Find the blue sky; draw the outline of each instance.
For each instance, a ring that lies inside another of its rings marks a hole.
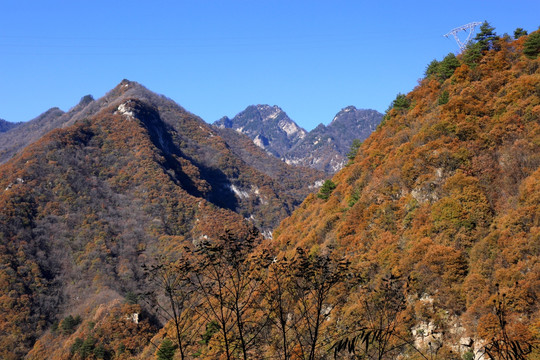
[[[474,21],[489,21],[498,34],[511,33],[519,26],[533,32],[540,24],[540,0],[516,1],[362,1],[226,0],[161,1],[0,0],[0,117],[9,121],[26,121],[55,106],[67,111],[87,93],[99,98],[125,78],[141,83],[151,90],[165,95],[208,122],[212,122],[225,115],[231,117],[251,104],[279,105],[296,122],[308,130],[320,123],[328,124],[340,109],[349,105],[384,111],[398,92],[406,93],[416,86],[428,63],[434,58],[441,59],[448,53],[458,51],[455,41],[442,36],[453,28]]]

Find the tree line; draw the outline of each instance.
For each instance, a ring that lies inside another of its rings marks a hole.
[[[345,257],[330,247],[309,252],[299,247],[290,256],[276,251],[263,243],[257,233],[253,231],[241,238],[227,230],[219,239],[212,241],[204,239],[184,248],[182,256],[173,262],[161,256],[151,265],[145,265],[144,270],[149,290],[142,296],[163,318],[166,330],[159,344],[155,344],[157,359],[172,359],[176,352],[181,359],[206,358],[233,360],[238,359],[391,359],[405,353],[412,359],[462,359],[459,354],[441,350],[442,344],[431,344],[425,349],[415,346],[406,312],[410,284],[415,280],[390,274],[376,281],[371,281]],[[501,336],[493,339],[480,352],[489,359],[524,359],[532,350],[531,345],[517,342],[508,338],[500,303],[496,315],[501,317]],[[504,351],[512,356],[501,356]]]

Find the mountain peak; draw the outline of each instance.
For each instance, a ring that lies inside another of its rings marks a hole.
[[[127,79],[123,79],[117,86],[118,87],[122,87],[127,88],[131,86],[143,86],[138,83],[134,81],[131,81]]]
[[[267,104],[260,104],[248,106],[245,111],[254,111],[258,112],[260,117],[262,121],[271,121],[278,118],[282,118],[287,121],[292,122],[292,121],[285,112],[281,108],[276,105],[271,106]]]
[[[347,106],[339,111],[329,125],[320,124],[307,135],[304,140],[288,153],[286,157],[288,162],[301,164],[315,168],[329,173],[333,173],[341,169],[346,162],[346,156],[354,139],[365,140],[382,120],[383,115],[374,110],[368,110],[358,109],[353,106]]]
[[[356,113],[364,111],[365,110],[360,110],[358,109],[354,106],[350,105],[342,109],[336,114],[331,123],[331,124],[335,122],[340,120],[345,117],[355,117]]]
[[[351,105],[349,106],[348,106],[342,109],[340,112],[344,112],[355,111],[358,109],[355,106]]]
[[[277,105],[259,104],[257,105],[251,105],[231,119],[224,117],[214,123],[215,126],[222,128],[231,128],[246,135],[256,142],[257,145],[273,155],[280,158],[290,149],[302,139],[303,139],[308,132],[299,126]]]
[[[83,96],[79,102],[79,105],[81,105],[85,106],[94,101],[95,100],[93,96],[89,94],[84,96]]]
[[[382,114],[381,114],[374,110],[358,109],[353,106],[347,106],[341,110],[337,113],[328,127],[336,127],[340,128],[347,127],[366,128],[369,132],[369,133],[375,129],[377,124],[382,120]],[[374,118],[378,120],[374,124]]]
[[[120,96],[124,94],[129,91],[132,92],[151,92],[142,85],[134,81],[126,80],[128,79],[123,79],[119,84],[106,94],[106,96],[110,95],[115,96]]]

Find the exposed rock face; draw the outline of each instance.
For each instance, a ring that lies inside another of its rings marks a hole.
[[[248,108],[231,119],[225,117],[214,123],[214,125],[223,128],[231,128],[250,137],[256,145],[289,164],[309,167],[332,174],[341,169],[347,160],[346,156],[354,139],[364,140],[374,131],[382,119],[382,115],[374,110],[363,110],[350,106],[343,109],[337,114],[328,126],[321,124],[311,131],[307,132],[290,119],[281,109],[275,106],[271,107],[267,105],[248,106]]]
[[[115,108],[115,113],[137,121],[143,121],[151,132],[161,150],[170,157],[179,151],[192,162],[197,174],[196,178],[183,175],[182,186],[196,196],[203,197],[220,207],[232,210],[250,219],[260,230],[270,234],[272,229],[300,203],[313,189],[310,185],[324,178],[324,173],[287,165],[270,155],[268,150],[263,151],[238,130],[229,132],[224,129],[216,129],[164,96],[154,93],[138,83],[124,79],[119,85],[97,100],[90,95],[84,96],[77,105],[65,113],[57,108],[52,108],[35,119],[13,128],[8,133],[0,134],[0,163],[8,160],[28,145],[36,141],[53,129],[66,128],[83,121],[89,121],[99,113],[111,108]],[[264,124],[258,129],[277,127],[281,129],[278,137],[267,133],[268,138],[292,142],[305,135],[305,131],[299,128],[277,107],[262,106],[249,108],[252,114],[257,114],[257,121],[247,121],[246,128],[254,128],[259,121]],[[257,193],[251,189],[261,189]],[[171,136],[178,142],[171,140]]]
[[[357,109],[352,105],[341,110],[334,118],[328,126],[321,124],[311,131],[303,140],[287,153],[285,160],[287,163],[313,167],[331,174],[336,172],[342,168],[347,161],[347,155],[354,139],[365,140],[376,128],[381,121],[383,115],[374,110],[369,110]]]
[[[220,128],[231,128],[250,137],[258,146],[273,155],[279,158],[283,157],[291,148],[305,137],[307,132],[288,117],[286,113],[280,108],[276,106],[262,105],[251,105],[232,119],[225,117],[215,122],[214,125]]]

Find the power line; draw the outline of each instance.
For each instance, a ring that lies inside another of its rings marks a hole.
[[[469,41],[470,41],[475,28],[476,28],[476,26],[483,24],[480,22],[471,22],[471,23],[452,29],[452,30],[443,36],[447,37],[447,38],[451,35],[453,35],[461,51],[464,51]],[[466,31],[468,30],[469,31],[468,35],[465,41],[463,42],[460,40],[457,34],[461,31]]]

